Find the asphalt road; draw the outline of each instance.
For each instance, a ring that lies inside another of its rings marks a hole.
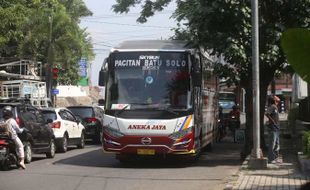
[[[240,165],[239,155],[242,144],[233,144],[230,139],[224,139],[224,142],[214,145],[212,151],[208,151],[203,153],[197,162],[193,163],[188,163],[182,158],[176,158],[165,160],[156,158],[144,159],[133,162],[129,164],[122,164],[116,160],[114,155],[105,153],[101,150],[100,146],[92,145],[85,146],[85,149],[71,149],[67,153],[57,154],[54,159],[48,159],[41,155],[36,155],[34,161],[27,165],[27,170],[15,169],[8,171],[0,171],[0,190],[100,190],[146,190],[157,189],[164,190],[168,189],[189,190],[212,190],[223,189],[232,176],[237,173]]]

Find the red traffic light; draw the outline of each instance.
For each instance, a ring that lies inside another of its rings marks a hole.
[[[56,74],[60,71],[59,70],[58,68],[52,68],[52,73]]]
[[[57,79],[58,77],[59,69],[57,68],[52,68],[52,77],[53,79]]]

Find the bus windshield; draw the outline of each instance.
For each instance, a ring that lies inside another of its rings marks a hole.
[[[107,109],[160,109],[165,109],[169,108],[174,109],[182,109],[182,110],[191,108],[190,97],[191,99],[190,80],[190,67],[187,53],[155,52],[118,52],[110,55],[108,80],[106,88],[106,101]]]

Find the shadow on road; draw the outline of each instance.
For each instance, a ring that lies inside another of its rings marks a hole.
[[[115,158],[115,154],[104,153],[101,148],[71,157],[54,162],[54,164],[77,165],[77,166],[96,167],[119,168],[133,168],[142,169],[149,168],[153,169],[160,168],[173,168],[196,167],[204,166],[209,167],[215,167],[221,165],[233,166],[241,164],[240,155],[242,144],[237,144],[233,143],[228,139],[224,140],[223,142],[214,144],[212,150],[204,152],[200,155],[199,160],[193,161],[187,157],[177,155],[165,157],[146,157],[138,157],[125,163],[121,163]]]

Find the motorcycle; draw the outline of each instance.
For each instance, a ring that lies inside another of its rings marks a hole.
[[[6,134],[0,134],[0,168],[3,170],[8,170],[14,165],[18,168],[19,168],[19,164],[18,157],[16,153],[16,149],[14,141]]]

